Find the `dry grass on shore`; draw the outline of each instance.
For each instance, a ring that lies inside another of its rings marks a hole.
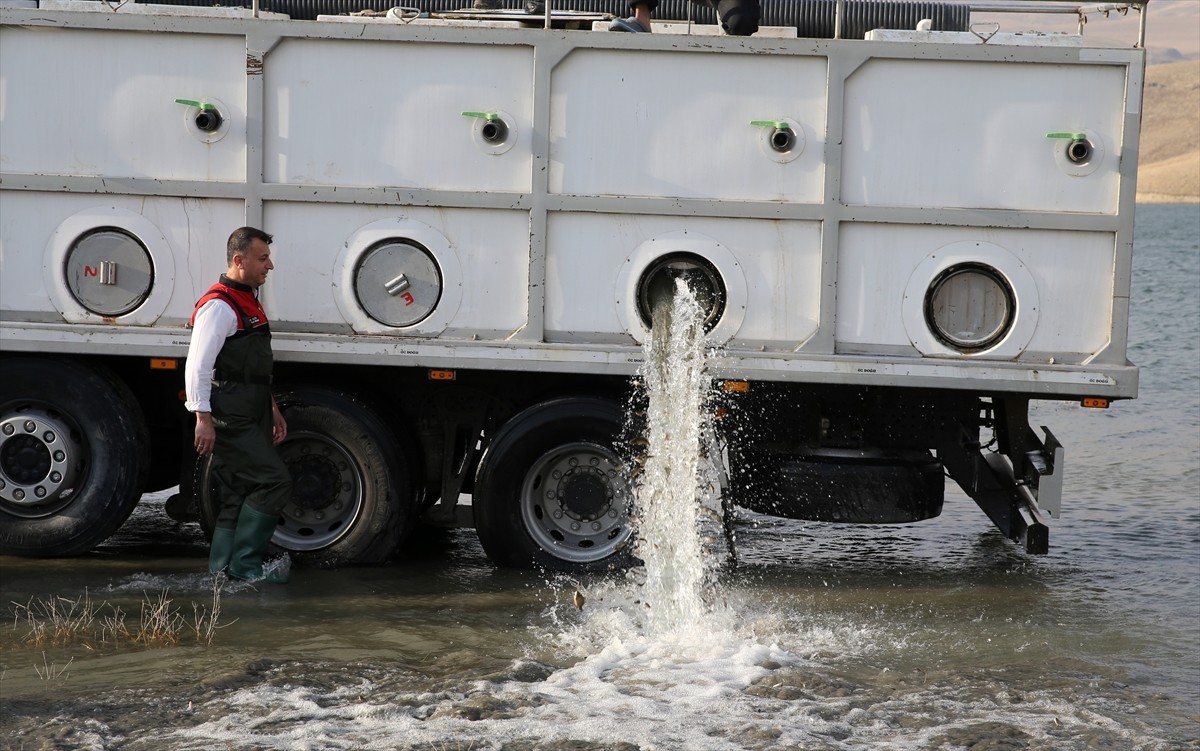
[[[59,596],[49,596],[22,604],[14,603],[12,631],[18,644],[31,648],[85,646],[93,648],[105,645],[115,647],[128,646],[151,647],[175,646],[186,640],[207,646],[212,644],[218,630],[228,624],[220,624],[221,594],[224,582],[223,577],[214,577],[211,603],[207,605],[191,602],[191,617],[171,599],[169,591],[164,589],[156,595],[143,594],[138,618],[134,623],[122,608],[107,602],[96,603],[88,592],[75,599]]]

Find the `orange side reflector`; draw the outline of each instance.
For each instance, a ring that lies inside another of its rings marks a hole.
[[[176,359],[160,358],[150,358],[150,368],[158,370],[176,370],[178,367],[178,362]]]
[[[451,381],[455,379],[455,371],[451,370],[429,370],[429,379],[439,381]]]
[[[1082,398],[1081,405],[1086,408],[1093,408],[1106,409],[1109,405],[1109,400],[1106,398]]]
[[[187,402],[187,395],[186,390],[180,389],[177,394],[179,402]]]
[[[723,390],[731,392],[748,392],[750,389],[750,385],[748,381],[741,381],[727,380],[723,382]]]

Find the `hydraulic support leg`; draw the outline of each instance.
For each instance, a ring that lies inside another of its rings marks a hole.
[[[963,428],[938,447],[938,455],[950,476],[970,495],[1006,537],[1020,543],[1030,554],[1045,554],[1048,550],[1048,528],[1043,514],[1057,515],[1061,499],[1064,449],[1046,428],[1046,442],[1040,441],[1026,423],[1027,399],[996,403],[995,424],[999,452],[984,453],[977,432]]]

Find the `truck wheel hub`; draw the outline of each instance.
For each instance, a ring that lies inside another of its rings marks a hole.
[[[48,413],[34,411],[14,414],[0,421],[0,501],[22,507],[39,506],[38,513],[46,512],[45,504],[69,497],[68,491],[74,488],[82,453],[80,447],[72,441],[70,428]]]
[[[47,476],[51,463],[50,452],[42,442],[28,435],[20,435],[7,442],[0,458],[5,474],[16,482],[24,485],[33,484]]]
[[[612,492],[600,469],[593,467],[573,469],[564,476],[559,491],[559,498],[566,513],[574,518],[584,521],[592,521],[602,516],[609,506]]]
[[[289,468],[291,472],[293,485],[291,499],[292,505],[305,510],[315,510],[323,508],[332,503],[337,496],[340,482],[338,470],[329,461],[319,456],[307,456],[291,464]]]
[[[630,491],[620,470],[618,457],[605,447],[585,441],[560,446],[535,461],[526,475],[521,494],[521,514],[527,531],[538,545],[566,561],[585,563],[602,560],[623,546],[631,535],[626,509],[630,499]]]

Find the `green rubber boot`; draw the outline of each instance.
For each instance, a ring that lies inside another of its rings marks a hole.
[[[266,581],[273,583],[287,583],[287,574],[273,571],[264,574],[263,558],[278,523],[278,516],[264,514],[253,509],[247,505],[243,505],[239,515],[233,541],[232,555],[228,567],[229,577],[251,582]]]
[[[210,547],[209,572],[215,574],[225,569],[229,564],[232,557],[234,542],[234,529],[221,527],[214,528]]]

